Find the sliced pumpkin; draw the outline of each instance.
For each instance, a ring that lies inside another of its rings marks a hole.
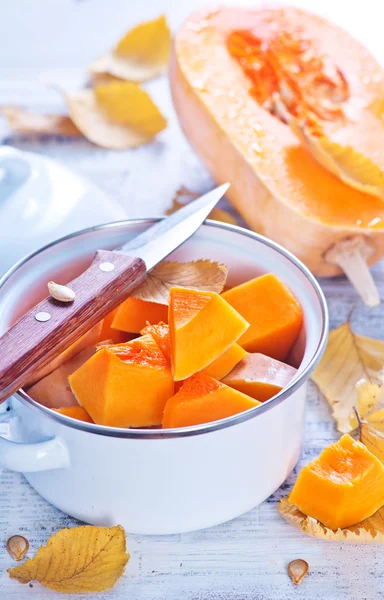
[[[278,393],[292,380],[296,373],[296,369],[286,364],[259,353],[255,353],[246,355],[223,380],[223,383],[261,402],[268,400]]]
[[[72,418],[78,420],[89,423],[94,423],[90,416],[84,408],[80,406],[68,406],[64,407],[54,410],[59,413]]]
[[[269,8],[252,7],[242,8],[225,6],[212,11],[198,10],[187,19],[176,35],[172,54],[170,78],[173,101],[182,127],[188,139],[217,183],[232,181],[227,196],[251,228],[280,243],[306,263],[317,276],[334,276],[340,273],[340,266],[326,262],[325,254],[337,241],[360,233],[368,236],[374,250],[368,262],[373,263],[384,255],[384,204],[382,199],[352,187],[323,167],[292,131],[286,117],[292,115],[301,119],[304,106],[306,122],[320,124],[320,135],[345,148],[352,146],[384,173],[384,157],[380,142],[384,132],[383,112],[377,108],[383,96],[384,70],[366,49],[341,28],[316,15],[295,7]],[[376,177],[377,169],[364,169],[358,174],[368,180],[367,190],[382,189],[382,177]],[[304,59],[305,69],[298,68]]]
[[[326,526],[334,530],[351,526],[373,515],[384,503],[384,466],[379,459],[370,452],[364,445],[345,434],[340,439],[337,443],[332,444],[323,451],[320,456],[302,469],[288,499],[290,503],[295,505],[305,515],[315,518]]]
[[[169,363],[151,336],[146,335],[121,345],[104,346],[100,350],[69,377],[70,386],[79,404],[84,407],[96,424],[120,427],[143,427],[160,425],[165,404],[175,391]]]
[[[104,318],[102,322],[102,327],[100,335],[100,339],[105,340],[111,340],[115,344],[123,343],[131,339],[135,336],[124,331],[121,331],[116,328],[112,328],[112,325],[117,309],[115,309]]]
[[[208,375],[201,373],[197,373],[185,381],[177,393],[167,401],[164,411],[163,422],[163,428],[174,428],[192,426],[226,418],[255,407],[260,403],[212,378]]]
[[[141,330],[141,334],[144,335],[148,334],[152,336],[166,358],[170,361],[171,351],[170,342],[169,327],[166,323],[161,322],[153,325],[148,324]]]
[[[299,303],[287,287],[273,274],[266,274],[246,282],[226,291],[222,295],[251,325],[237,342],[249,352],[261,353],[282,361],[286,358],[301,329],[303,319],[302,310]]]
[[[220,380],[230,373],[235,366],[248,354],[239,344],[235,343],[226,351],[209,365],[201,371],[205,373],[216,379]]]
[[[169,327],[171,343],[171,360],[173,376],[175,381],[183,380],[206,367],[231,347],[247,329],[249,324],[225,299],[215,292],[197,290],[174,287],[170,291],[169,316]]]
[[[168,319],[168,307],[165,305],[149,302],[134,297],[130,297],[117,308],[112,322],[111,327],[118,330],[133,333],[138,333],[146,326],[147,322],[152,324],[162,321],[166,323]]]

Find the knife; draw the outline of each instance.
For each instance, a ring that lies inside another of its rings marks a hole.
[[[28,382],[32,375],[65,350],[129,296],[133,289],[139,285],[147,273],[197,231],[212,209],[223,196],[229,187],[227,182],[185,206],[169,217],[160,221],[140,235],[121,247],[112,251],[97,250],[91,266],[78,277],[66,285],[75,292],[75,300],[71,303],[59,303],[50,296],[41,302],[28,312],[0,338],[0,403]]]

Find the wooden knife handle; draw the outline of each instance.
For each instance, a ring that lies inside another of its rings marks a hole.
[[[31,378],[32,373],[43,367],[96,324],[111,311],[118,306],[141,281],[146,272],[145,261],[118,252],[98,250],[90,267],[78,277],[66,285],[76,293],[75,301],[68,303],[63,303],[48,297],[27,313],[0,338],[0,403],[21,387]],[[35,318],[40,313],[47,313],[50,317],[45,321],[40,321]]]

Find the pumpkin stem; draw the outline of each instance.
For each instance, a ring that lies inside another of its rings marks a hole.
[[[374,253],[374,249],[364,236],[354,236],[339,241],[326,252],[325,259],[329,263],[337,265],[341,268],[361,297],[364,303],[368,306],[374,306],[380,304],[380,299],[378,291],[366,261]]]

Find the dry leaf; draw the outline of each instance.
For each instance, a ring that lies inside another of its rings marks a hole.
[[[39,581],[43,586],[58,592],[72,593],[98,592],[107,590],[114,586],[123,573],[130,556],[126,552],[125,530],[120,526],[109,528],[102,528],[90,526],[82,526],[70,529],[63,529],[51,536],[46,545],[41,547],[33,559],[29,559],[22,565],[8,570],[10,577],[24,584],[34,580]]]
[[[360,441],[375,455],[384,463],[384,385],[374,384],[366,380],[361,380],[356,386],[358,397],[359,409],[356,409],[356,414],[359,426],[360,436]]]
[[[112,149],[124,149],[138,146],[147,142],[166,127],[167,122],[149,96],[139,85],[129,82],[114,82],[109,84],[99,86],[94,89],[85,89],[76,93],[66,94],[70,115],[73,121],[87,139],[102,147]]]
[[[23,134],[36,135],[60,135],[70,137],[80,137],[83,135],[69,117],[64,115],[42,114],[35,113],[16,107],[2,107],[0,110],[7,120],[9,126],[12,130]]]
[[[170,54],[171,40],[170,31],[164,15],[154,20],[140,24],[128,32],[118,43],[114,49],[94,62],[90,67],[90,71],[93,75],[104,74],[109,74],[124,80],[139,82],[143,82],[164,72],[167,66]]]
[[[180,199],[182,197],[189,197],[189,201],[195,199],[199,197],[199,194],[192,192],[182,185],[177,191],[173,199],[172,203],[172,207],[166,211],[166,215],[170,215],[176,212],[181,208],[187,204],[187,202],[181,202]],[[238,226],[238,222],[235,216],[223,209],[216,207],[211,211],[208,217],[210,219]]]
[[[331,530],[315,519],[307,516],[303,513],[286,499],[281,499],[278,505],[278,510],[281,516],[287,521],[308,535],[321,539],[330,541],[360,543],[380,543],[384,542],[384,508],[382,508],[371,517],[353,526],[346,528],[335,530]]]
[[[382,399],[377,386],[381,384],[381,373],[384,363],[384,342],[356,334],[351,330],[350,323],[346,322],[336,329],[330,332],[327,347],[322,359],[312,375],[312,379],[318,386],[330,405],[339,431],[343,433],[349,432],[357,427],[357,420],[352,408],[356,405],[362,418],[373,406],[365,406],[367,400],[362,392],[358,398],[356,385],[360,380],[365,379],[373,386],[370,398],[374,393],[378,394],[377,403]]]
[[[223,290],[227,276],[227,267],[218,263],[209,260],[201,259],[201,260],[183,263],[169,261],[160,263],[147,275],[144,281],[131,295],[142,300],[168,305],[169,291],[173,286],[177,286],[192,289],[211,291],[219,293]]]
[[[367,157],[350,146],[343,146],[331,140],[325,136],[316,136],[311,134],[305,124],[300,124],[296,120],[292,119],[289,123],[292,130],[301,142],[318,162],[326,169],[332,173],[348,185],[365,193],[384,199],[384,174],[380,167]]]

